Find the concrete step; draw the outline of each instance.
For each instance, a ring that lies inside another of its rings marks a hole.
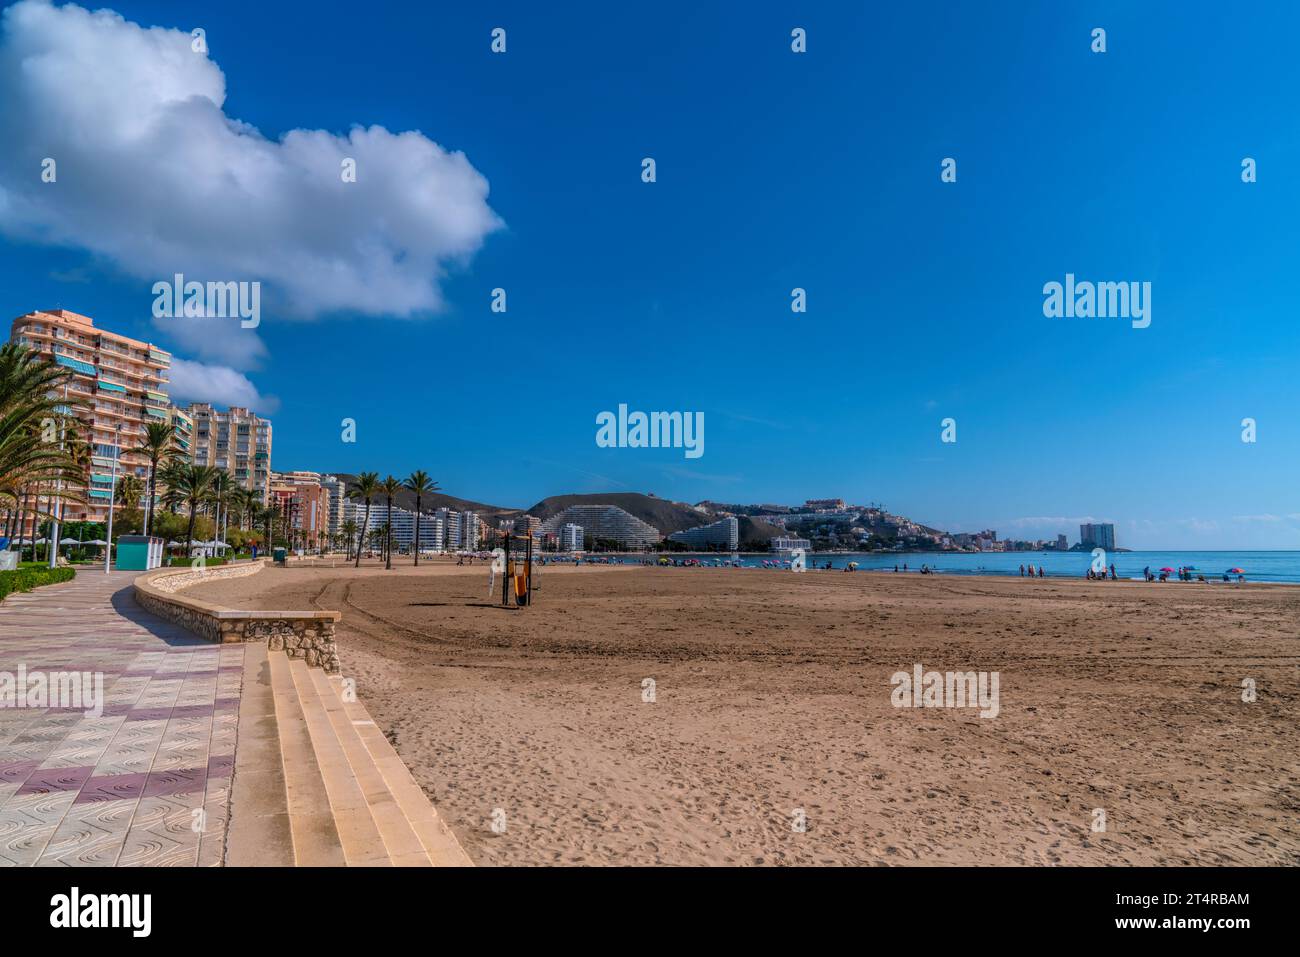
[[[360,782],[352,767],[329,715],[320,689],[312,678],[311,669],[303,658],[287,659],[289,673],[297,694],[319,775],[323,782],[328,805],[343,851],[346,866],[391,866],[393,862],[381,835]],[[272,661],[279,657],[279,653],[270,653]],[[334,697],[327,685],[324,692]]]
[[[432,862],[407,818],[383,778],[382,774],[346,713],[340,697],[323,671],[312,667],[310,675],[357,783],[360,787],[393,866],[432,866]]]
[[[226,865],[231,866],[294,866],[295,858],[279,733],[266,644],[249,642],[244,649],[244,665],[238,724],[238,735],[231,795],[230,823],[226,839]]]
[[[474,866],[458,840],[411,775],[409,770],[362,704],[345,696],[346,685],[340,678],[326,679],[342,705],[344,714],[381,774],[384,782],[434,866]]]
[[[267,658],[287,801],[288,818],[294,851],[294,863],[298,866],[343,866],[347,863],[341,838],[307,724],[306,715],[291,669],[291,660],[281,652],[267,652]],[[231,827],[235,826],[234,810]]]

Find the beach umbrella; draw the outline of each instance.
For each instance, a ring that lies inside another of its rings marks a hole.
[[[1227,570],[1230,574],[1244,574],[1244,569],[1238,567],[1234,567]]]
[[[106,541],[97,539],[85,543],[83,544],[87,544],[100,546],[104,546],[108,544]]]
[[[76,545],[81,544],[80,540],[74,538],[68,537],[63,539],[58,543],[61,545]]]
[[[36,539],[33,544],[39,545],[42,544],[46,544],[47,539],[43,537],[42,538]]]
[[[1158,569],[1163,572],[1173,572],[1176,570],[1168,566]]]

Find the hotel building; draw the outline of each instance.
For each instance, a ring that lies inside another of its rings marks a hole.
[[[65,502],[63,517],[65,521],[105,521],[112,496],[113,465],[116,457],[119,477],[128,473],[147,481],[148,459],[132,450],[143,442],[144,424],[151,421],[173,421],[167,388],[171,354],[151,344],[96,328],[92,318],[62,309],[30,312],[12,321],[10,341],[23,345],[75,373],[65,388],[69,404],[63,408],[81,420],[84,440],[90,445],[92,455],[87,484],[87,504]]]
[[[436,513],[419,515],[419,535],[421,552],[434,551],[460,547],[459,542],[462,513],[451,512],[449,522],[447,510],[441,509]],[[388,522],[392,527],[392,539],[394,546],[401,550],[406,550],[414,546],[416,526],[416,515],[414,511],[394,506],[390,512],[385,498],[377,497],[371,500],[369,515],[369,530],[379,529]],[[366,505],[364,500],[343,499],[343,521],[353,520],[365,545],[370,544],[366,527]],[[454,543],[448,546],[447,529],[449,523],[454,526]]]
[[[1115,549],[1114,525],[1110,523],[1094,524],[1080,524],[1080,546],[1085,549],[1100,548],[1110,551]]]
[[[616,542],[620,547],[635,548],[647,548],[659,542],[663,537],[657,529],[615,505],[575,505],[567,508],[543,522],[540,529],[543,534],[556,533],[567,523],[579,525],[595,540],[600,539]]]
[[[707,525],[700,526],[668,535],[668,540],[696,547],[721,546],[729,550],[736,550],[738,546],[738,537],[739,521],[734,517],[729,517]]]
[[[189,406],[188,413],[193,422],[193,463],[202,466],[213,466],[229,472],[236,485],[259,492],[264,505],[268,501],[271,479],[271,457],[272,429],[270,420],[257,416],[245,408],[234,406],[223,412],[206,403],[194,403]]]

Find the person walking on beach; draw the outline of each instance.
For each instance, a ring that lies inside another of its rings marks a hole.
[[[1112,562],[1110,569],[1111,580],[1117,580],[1117,574],[1115,565]]]
[[[1025,566],[1022,562],[1019,567],[1020,577],[1025,577]]]
[[[1041,564],[1038,568],[1038,576],[1040,579],[1045,577],[1044,572],[1043,566]]]

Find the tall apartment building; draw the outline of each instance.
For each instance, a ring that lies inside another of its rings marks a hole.
[[[328,489],[323,486],[319,473],[307,471],[294,471],[282,473],[272,473],[269,488],[269,498],[288,519],[290,527],[303,533],[299,541],[305,540],[309,548],[325,542],[329,534],[330,516],[330,499]]]
[[[236,485],[259,492],[263,504],[267,503],[270,489],[272,429],[270,420],[260,417],[243,407],[232,406],[226,411],[216,410],[208,403],[193,403],[187,411],[193,422],[193,462],[197,465],[214,466],[229,472]]]
[[[565,509],[543,522],[540,529],[543,534],[553,534],[569,523],[580,525],[594,539],[602,539],[616,542],[620,547],[641,548],[652,546],[662,539],[660,531],[619,507],[612,505],[574,505]]]
[[[395,506],[389,511],[386,500],[377,498],[372,500],[369,512],[369,526],[366,525],[366,506],[364,501],[345,499],[343,503],[343,521],[354,521],[363,542],[368,543],[368,532],[388,524],[392,526],[393,544],[402,551],[414,546],[416,526],[416,514],[412,511]],[[445,548],[445,522],[437,515],[424,514],[419,517],[419,534],[421,551],[436,551]]]
[[[579,551],[584,549],[584,530],[582,526],[571,523],[567,523],[560,527],[558,545],[559,551]]]
[[[668,536],[669,540],[695,547],[721,546],[730,550],[738,549],[738,535],[739,521],[734,517],[727,517],[713,523],[673,533]]]
[[[347,519],[344,514],[347,497],[348,486],[344,480],[335,475],[321,475],[321,486],[327,490],[329,497],[329,520],[328,531],[331,536],[338,536],[342,534],[342,525]]]
[[[87,504],[65,503],[64,520],[105,521],[112,496],[112,474],[115,457],[119,475],[130,474],[144,479],[148,473],[148,459],[132,450],[142,442],[144,422],[171,420],[168,393],[170,354],[151,344],[96,328],[92,318],[66,310],[36,310],[12,320],[10,340],[42,353],[47,359],[74,371],[65,391],[70,404],[64,407],[83,423],[83,439],[91,445]]]
[[[1102,548],[1112,552],[1115,548],[1114,524],[1109,523],[1096,524],[1089,523],[1080,525],[1080,546],[1086,549]]]
[[[540,519],[534,516],[523,514],[514,518],[510,527],[516,534],[523,536],[536,536],[540,531],[542,523]]]
[[[172,404],[168,411],[168,418],[173,427],[173,441],[174,445],[186,462],[192,462],[193,442],[193,419],[187,412]]]

